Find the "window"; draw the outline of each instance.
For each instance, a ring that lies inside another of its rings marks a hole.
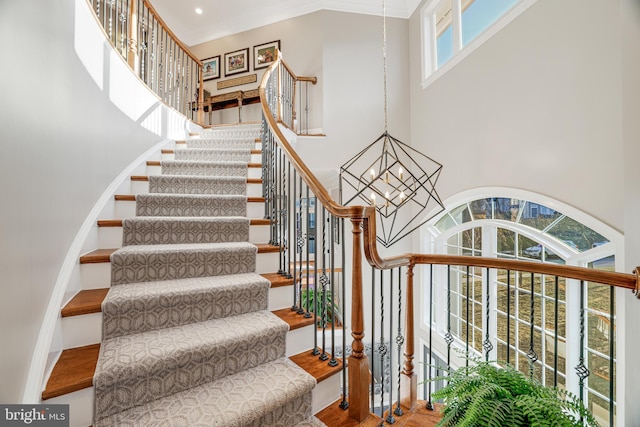
[[[616,374],[624,368],[618,365],[616,339],[621,340],[616,311],[616,290],[608,286],[551,276],[511,271],[449,266],[433,267],[433,300],[423,293],[423,307],[431,307],[432,317],[428,310],[423,310],[423,324],[438,332],[434,347],[445,348],[449,339],[458,349],[467,349],[480,355],[491,352],[489,357],[501,364],[508,363],[545,385],[557,386],[583,396],[584,401],[602,426],[615,426],[617,418]],[[423,227],[431,236],[428,246],[438,253],[501,258],[581,266],[602,270],[615,271],[615,252],[621,238],[615,231],[576,210],[555,201],[530,201],[526,192],[514,191],[515,197],[472,197],[442,213],[433,224]],[[576,368],[581,360],[589,373],[580,385]],[[584,332],[581,338],[580,323],[574,320],[584,311]],[[493,346],[488,351],[484,346],[486,337]],[[430,276],[424,275],[427,286]],[[583,339],[583,350],[578,350]]]
[[[423,88],[433,80],[478,47],[530,6],[538,0],[433,0],[427,3],[422,10],[423,58]]]

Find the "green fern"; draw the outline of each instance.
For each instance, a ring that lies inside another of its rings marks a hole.
[[[547,387],[528,377],[511,366],[499,367],[493,362],[483,361],[477,357],[467,356],[470,366],[448,371],[448,375],[436,378],[431,381],[443,379],[447,381],[447,386],[433,393],[432,398],[443,399],[445,406],[443,417],[437,426],[441,427],[580,427],[584,426],[595,427],[599,426],[594,417],[576,396],[562,389]]]

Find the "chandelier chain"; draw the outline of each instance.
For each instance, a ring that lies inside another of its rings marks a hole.
[[[387,100],[387,38],[386,17],[386,13],[385,0],[382,0],[383,27],[383,79],[384,101],[384,126],[385,134],[388,130],[388,123]]]

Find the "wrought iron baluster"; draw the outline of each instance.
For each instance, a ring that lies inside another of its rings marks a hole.
[[[485,360],[488,361],[490,353],[493,349],[493,345],[490,340],[490,293],[489,272],[489,268],[486,268],[486,309],[486,315],[485,319],[486,325],[485,339],[483,343],[483,347],[485,351]]]
[[[431,264],[430,267],[429,294],[429,358],[427,367],[428,371],[427,377],[429,381],[428,382],[428,394],[427,398],[426,409],[431,410],[435,410],[431,399],[432,387],[432,373],[433,355],[432,351],[433,343],[432,337],[433,323],[433,264]]]
[[[380,341],[378,345],[378,350],[380,354],[380,417],[383,418],[384,410],[385,375],[384,368],[384,360],[388,350],[385,340],[384,330],[385,318],[384,286],[384,271],[380,269]],[[372,352],[373,354],[373,347]]]
[[[336,317],[338,313],[335,310],[335,308],[340,309],[340,305],[345,304],[342,300],[338,306],[335,302],[336,297],[335,288],[335,260],[336,244],[335,240],[336,218],[331,214],[329,215],[330,223],[330,235],[329,239],[330,261],[330,289],[332,300],[332,311],[331,334],[331,358],[328,364],[333,367],[337,366],[338,362],[335,358],[335,341]]]
[[[375,336],[376,327],[375,316],[375,308],[376,304],[375,293],[375,286],[376,282],[375,277],[375,269],[372,265],[371,270],[371,337],[371,378],[370,380],[371,384],[370,386],[371,390],[370,394],[371,402],[371,412],[374,413],[375,409],[375,389],[374,385],[375,381],[375,366],[374,362]]]
[[[309,208],[310,202],[310,194],[308,185],[305,185],[306,189],[306,207],[305,212],[306,234],[306,285],[307,301],[304,314],[305,318],[311,318],[312,316],[310,312],[310,301],[312,297],[311,295],[310,278],[310,234]],[[316,342],[315,342],[317,338],[314,338],[314,350]],[[314,318],[314,329],[316,324]],[[314,332],[314,337],[317,335]]]
[[[322,232],[322,273],[320,279],[320,283],[322,287],[322,303],[320,320],[322,323],[322,348],[320,358],[320,360],[326,361],[329,358],[326,352],[326,327],[329,316],[327,306],[327,286],[329,279],[326,273],[326,226],[328,218],[326,216],[326,210],[323,205],[322,210],[322,225],[323,223]],[[332,320],[333,318],[333,312],[332,314]]]
[[[389,371],[389,405],[388,414],[385,420],[387,423],[391,424],[395,423],[395,419],[392,412],[393,406],[393,368],[392,370],[393,362],[392,358],[393,354],[393,343],[392,339],[393,333],[393,306],[392,308],[393,300],[393,270],[389,270],[390,281],[389,316],[389,344],[388,349],[390,370]],[[384,393],[384,383],[383,385],[383,395]]]
[[[558,387],[558,348],[559,344],[558,337],[559,315],[559,277],[555,275],[555,293],[554,298],[555,302],[554,311],[554,329],[555,333],[554,342],[554,368],[553,381],[554,387]]]
[[[286,277],[290,279],[293,277],[291,273],[291,267],[292,251],[295,255],[295,252],[292,247],[292,228],[290,223],[293,217],[291,213],[296,211],[292,206],[292,199],[291,195],[295,193],[295,174],[294,177],[294,188],[293,193],[291,193],[292,179],[292,170],[291,163],[287,161],[287,191],[285,199],[286,203],[286,212],[283,220],[286,228],[286,254],[287,252],[286,261]],[[293,170],[294,174],[296,173],[295,167]]]
[[[579,381],[579,399],[584,402],[584,380],[587,379],[590,374],[589,369],[584,365],[585,357],[584,359],[585,337],[585,285],[584,281],[580,281],[580,307],[579,328],[580,346],[579,363],[575,368]]]
[[[313,218],[313,225],[314,249],[313,253],[314,257],[313,272],[313,281],[314,303],[314,348],[312,354],[315,355],[319,355],[320,353],[318,346],[317,333],[315,333],[318,323],[318,311],[319,309],[318,304],[319,302],[317,297],[318,291],[318,231],[318,206],[317,199],[314,194],[312,194],[314,203]]]
[[[299,250],[298,244],[300,231],[298,225],[298,216],[297,205],[301,200],[296,198],[296,194],[298,177],[296,168],[293,171],[293,197],[291,209],[293,214],[290,219],[290,220],[294,221],[293,231],[296,239],[293,242],[294,247],[293,254],[293,276],[294,280],[293,293],[293,304],[291,310],[296,311],[300,314],[301,304],[301,298],[298,306],[298,295],[301,295],[298,291],[297,281],[298,277],[297,272],[298,272],[297,257]]]
[[[298,314],[304,315],[305,312],[302,301],[302,293],[303,295],[302,285],[303,271],[302,273],[303,261],[303,248],[305,244],[305,239],[302,228],[303,211],[302,194],[303,181],[300,175],[298,179],[299,183],[298,198],[296,210],[296,217],[297,239],[296,243],[299,256],[298,277],[297,283],[298,291],[298,295],[300,295],[300,305],[298,310]]]
[[[465,349],[466,355],[469,355],[469,350],[470,328],[470,320],[469,316],[470,312],[470,266],[466,266],[466,330]],[[465,360],[465,366],[468,367],[469,363],[468,356]]]
[[[404,343],[404,337],[402,333],[402,284],[401,267],[398,267],[398,323],[396,339],[398,367],[397,368],[397,405],[394,414],[398,416],[402,416],[403,412],[400,405],[401,399],[401,350]],[[390,399],[391,407],[394,400]]]
[[[509,364],[510,362],[510,336],[511,314],[511,271],[507,269],[507,316],[506,335],[507,343],[506,363]]]
[[[615,289],[612,285],[610,288],[610,298],[609,317],[610,321],[609,328],[609,397],[609,425],[614,427],[614,421],[615,407],[614,403],[615,381],[616,375],[614,375],[615,369],[614,363],[615,345],[615,326],[614,324],[615,320],[614,316],[615,310]]]
[[[447,369],[450,370],[451,368],[451,344],[453,343],[454,339],[451,333],[451,265],[447,265],[447,321],[447,331],[445,335],[445,341],[447,344]]]
[[[529,350],[526,355],[529,360],[529,373],[531,378],[533,378],[534,372],[534,363],[538,360],[538,356],[534,348],[534,321],[535,309],[534,290],[535,292],[534,283],[534,273],[531,273],[530,294],[530,335]]]

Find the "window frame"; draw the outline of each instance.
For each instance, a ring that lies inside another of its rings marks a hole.
[[[493,22],[475,38],[466,45],[462,47],[461,22],[461,0],[451,0],[452,6],[453,56],[438,69],[437,62],[435,12],[441,4],[448,0],[428,0],[420,10],[421,42],[422,88],[425,89],[495,35],[539,0],[520,0],[515,4],[504,14]]]

